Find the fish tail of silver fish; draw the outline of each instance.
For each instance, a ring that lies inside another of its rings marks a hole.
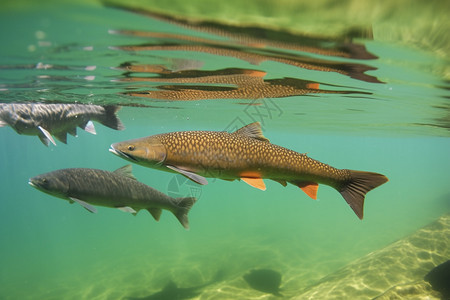
[[[363,213],[364,201],[366,193],[375,188],[383,184],[388,181],[388,178],[382,174],[371,172],[348,170],[350,173],[350,178],[341,184],[337,189],[358,217],[361,219],[363,218]]]
[[[189,229],[189,226],[188,213],[197,200],[195,197],[187,197],[185,198],[174,198],[173,200],[175,208],[173,212],[173,214],[174,214],[185,229]]]
[[[98,117],[98,121],[102,124],[110,128],[117,130],[121,130],[125,129],[125,127],[117,115],[117,113],[120,108],[119,106],[111,105],[107,105],[109,106],[104,106],[104,113]]]

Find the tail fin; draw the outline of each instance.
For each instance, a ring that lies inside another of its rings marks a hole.
[[[184,198],[175,198],[174,201],[175,209],[173,212],[174,214],[183,226],[185,229],[189,229],[188,213],[189,211],[195,203],[197,199],[194,197],[188,197]]]
[[[105,112],[99,119],[98,121],[104,125],[110,128],[117,130],[122,130],[126,128],[116,114],[121,107],[119,106],[111,105],[107,105],[109,106],[104,106]]]
[[[338,190],[359,218],[363,220],[363,212],[364,200],[366,193],[375,188],[383,184],[388,181],[387,177],[381,174],[370,172],[348,170],[350,171],[351,179],[341,186]]]

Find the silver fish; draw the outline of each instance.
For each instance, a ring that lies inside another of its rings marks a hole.
[[[0,127],[9,126],[15,130],[18,134],[31,135],[37,135],[40,139],[42,143],[48,146],[50,142],[56,145],[52,135],[62,142],[67,144],[67,133],[77,136],[76,128],[79,127],[95,135],[96,133],[92,120],[97,121],[106,126],[116,130],[123,130],[124,126],[116,114],[120,107],[116,106],[106,106],[78,104],[40,104],[36,103],[18,104],[12,104],[0,103]]]
[[[82,168],[62,169],[39,175],[29,179],[29,184],[42,192],[67,200],[71,203],[77,202],[90,212],[96,213],[97,209],[93,205],[108,207],[117,208],[123,211],[135,214],[141,209],[145,209],[149,211],[156,221],[158,221],[163,209],[167,210],[173,213],[184,227],[188,230],[189,226],[187,214],[196,201],[195,197],[179,198],[174,198],[166,195],[136,180],[132,173],[132,169],[131,165],[127,165],[113,172],[103,171],[104,170]]]

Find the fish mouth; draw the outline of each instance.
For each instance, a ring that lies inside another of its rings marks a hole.
[[[45,190],[45,188],[37,182],[34,180],[30,178],[28,182],[28,184],[34,188],[38,189],[39,190]]]
[[[28,184],[32,186],[33,187],[37,188],[38,186],[30,179],[29,178]]]
[[[110,152],[118,156],[121,156],[125,158],[126,159],[137,162],[138,160],[132,156],[126,153],[116,149],[111,145],[111,149],[110,147],[109,152]]]

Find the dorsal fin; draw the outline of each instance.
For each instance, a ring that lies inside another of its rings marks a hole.
[[[263,135],[260,123],[259,122],[255,122],[250,124],[249,124],[235,131],[233,134],[237,134],[242,135],[253,138],[263,141],[267,142],[271,142]]]
[[[118,169],[113,172],[114,174],[127,177],[131,179],[137,180],[133,174],[132,173],[132,165],[130,164],[128,165],[126,165]]]

